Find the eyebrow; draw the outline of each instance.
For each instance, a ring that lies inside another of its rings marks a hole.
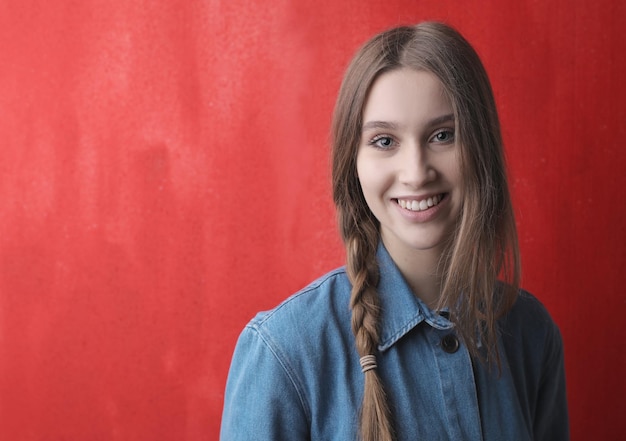
[[[366,131],[374,129],[378,129],[395,130],[399,127],[397,123],[386,121],[368,121],[362,126],[362,131]],[[438,125],[447,122],[455,122],[454,114],[447,114],[435,118],[429,121],[426,125],[426,127],[430,127]]]
[[[455,120],[454,114],[448,114],[436,118],[432,120],[428,123],[428,126],[432,126],[441,124],[447,122],[454,122]]]
[[[363,131],[365,131],[375,129],[387,129],[394,130],[398,128],[398,125],[394,123],[385,121],[369,121],[363,125],[362,130]]]

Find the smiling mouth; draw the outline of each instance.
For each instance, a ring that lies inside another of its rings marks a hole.
[[[439,204],[444,197],[445,194],[441,194],[421,200],[396,199],[396,202],[404,209],[411,211],[424,211]]]

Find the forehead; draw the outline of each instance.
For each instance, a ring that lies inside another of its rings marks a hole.
[[[370,121],[385,121],[403,124],[420,124],[435,118],[453,113],[452,105],[440,80],[433,74],[427,71],[404,68],[384,73],[376,79],[371,88],[364,106],[363,115],[364,124]]]

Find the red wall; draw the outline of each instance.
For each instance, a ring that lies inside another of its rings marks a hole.
[[[624,365],[625,170],[625,3],[620,0],[558,1],[443,0],[319,1],[237,1],[98,0],[0,1],[0,440],[217,440],[226,374],[237,335],[255,311],[270,307],[318,275],[343,262],[329,193],[327,140],[332,107],[344,66],[359,44],[375,32],[395,24],[440,18],[454,24],[475,44],[490,72],[501,113],[510,164],[524,261],[524,285],[541,297],[564,332],[573,440],[618,439],[624,432]]]

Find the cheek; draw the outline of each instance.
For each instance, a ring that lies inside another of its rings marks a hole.
[[[362,194],[369,209],[372,210],[372,205],[376,200],[379,193],[381,185],[379,181],[380,177],[376,170],[372,165],[370,161],[357,160],[357,175],[361,189]]]
[[[360,185],[363,193],[366,199],[369,203],[369,200],[377,190],[380,186],[379,182],[380,178],[376,171],[374,167],[369,166],[369,164],[362,164],[359,166],[357,166],[357,174]]]
[[[448,157],[442,159],[438,166],[443,178],[450,183],[456,187],[459,188],[463,186],[463,173],[461,161],[457,152],[450,152],[453,153],[447,156]]]
[[[385,162],[366,154],[357,156],[356,169],[358,178],[361,184],[362,188],[366,188],[372,191],[380,190],[388,179],[389,174],[385,169]]]

